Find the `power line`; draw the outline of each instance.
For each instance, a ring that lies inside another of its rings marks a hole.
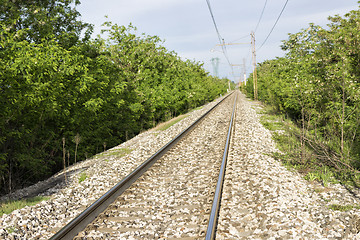
[[[267,0],[265,0],[265,2],[261,13],[254,32],[256,32],[257,29],[259,25],[263,15],[265,8],[267,4]],[[230,44],[243,39],[249,37],[248,33],[247,35],[245,35],[238,39],[231,41]],[[248,53],[249,52],[246,58],[246,60],[249,56],[250,51],[251,53],[251,47],[250,45],[249,49]],[[208,0],[207,1],[208,3]],[[209,3],[208,4],[209,6]],[[249,65],[250,67],[250,64]]]
[[[261,45],[257,50],[260,50],[268,39],[275,27],[283,12],[289,0],[286,0],[286,1],[277,19],[269,33],[262,44]]]
[[[209,0],[206,0],[211,17],[217,34],[219,42],[222,48],[222,51],[230,67],[231,67],[232,73],[234,76],[233,71],[233,67],[232,67],[228,57],[227,51],[225,43],[225,41],[221,36],[216,23]]]
[[[233,43],[248,37],[250,36],[247,34],[242,37],[237,39],[230,42],[228,43]]]
[[[219,43],[222,44],[222,38],[220,34],[215,20],[211,7],[209,0],[206,0],[208,7],[209,11],[211,15],[212,20],[216,31],[219,39]]]
[[[267,2],[267,0],[265,0],[265,1],[261,14],[256,26],[254,32],[256,32],[258,27],[263,15]]]
[[[224,39],[222,39],[223,41],[223,43],[221,47],[222,47],[223,51],[224,54],[230,66],[231,64],[228,58],[227,50],[226,45]]]

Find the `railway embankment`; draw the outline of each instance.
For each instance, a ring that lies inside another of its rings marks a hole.
[[[360,210],[356,208],[335,210],[330,206],[360,206],[359,192],[355,189],[350,190],[339,184],[330,184],[326,187],[314,182],[307,182],[300,173],[289,170],[271,156],[277,150],[271,136],[271,132],[263,127],[260,123],[257,111],[260,107],[257,103],[247,100],[241,93],[237,105],[235,123],[226,172],[216,239],[360,239]],[[34,187],[17,192],[12,197],[21,198],[37,191],[41,194],[50,196],[50,199],[33,206],[20,209],[0,217],[0,239],[47,239],[129,173],[137,166],[149,157],[215,104],[217,102],[212,102],[197,110],[188,114],[184,119],[163,131],[156,129],[145,132],[118,146],[67,169],[67,182],[61,181],[56,182],[44,191],[38,190],[43,186],[39,183],[38,188]],[[58,179],[65,173],[60,173],[53,177]],[[170,220],[172,216],[161,216]],[[203,239],[202,235],[194,238]],[[183,231],[183,227],[178,230]]]

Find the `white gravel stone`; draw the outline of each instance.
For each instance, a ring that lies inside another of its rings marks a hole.
[[[225,179],[217,235],[217,239],[351,239],[355,239],[358,232],[352,225],[358,225],[360,222],[352,219],[360,214],[358,209],[345,212],[333,211],[328,208],[330,203],[347,204],[359,204],[359,193],[355,193],[355,197],[339,184],[333,185],[325,191],[317,191],[313,189],[324,189],[322,186],[306,182],[300,174],[288,170],[277,161],[271,157],[271,153],[277,151],[271,137],[271,133],[259,123],[259,116],[255,111],[261,107],[257,103],[249,101],[241,94],[237,108],[237,115]],[[331,198],[331,202],[323,201]],[[244,232],[249,233],[245,237]]]
[[[340,184],[333,184],[325,188],[319,184],[306,182],[300,174],[288,170],[277,161],[271,157],[271,153],[277,151],[271,137],[271,132],[265,129],[259,122],[259,115],[255,110],[261,108],[258,103],[248,100],[241,94],[237,109],[235,125],[225,178],[217,236],[217,239],[360,239],[360,212],[357,208],[346,212],[334,211],[328,208],[330,204],[351,205],[360,204],[360,193],[355,189],[349,191]],[[201,109],[188,114],[186,118],[164,131],[153,129],[143,133],[120,145],[85,161],[79,163],[67,169],[68,181],[67,185],[59,182],[41,194],[51,196],[50,200],[3,215],[0,219],[0,239],[47,239],[130,172],[164,145],[216,103],[212,102]],[[163,229],[163,238],[177,237],[195,232],[202,239],[206,231],[195,216],[181,218],[176,232],[170,229]],[[63,173],[61,172],[52,178],[0,199],[28,196],[31,192],[35,192],[43,186],[53,182]],[[149,236],[158,230],[155,221],[170,222],[172,217],[166,209],[159,209],[159,214],[152,219],[153,223],[146,232]],[[179,179],[176,193],[166,199],[169,206],[175,206],[176,199],[185,193]],[[193,202],[187,208],[177,209],[176,214],[191,214],[193,210],[190,206],[203,203]],[[118,236],[124,239],[138,239],[135,232],[124,232]],[[115,152],[125,148],[132,149],[132,153],[119,157]],[[115,239],[104,233],[92,232],[96,238]],[[149,204],[155,208],[161,196],[155,195]],[[82,182],[78,181],[81,172],[85,172],[89,177]],[[193,179],[196,187],[204,176]],[[144,222],[135,221],[139,228],[144,227]],[[193,228],[183,228],[188,223],[193,224]],[[188,193],[191,198],[196,197],[196,192]],[[164,180],[159,185],[169,182]],[[157,233],[153,237],[161,237]],[[130,194],[127,199],[133,199]],[[207,222],[206,217],[201,222]],[[203,149],[207,152],[212,149]],[[198,158],[202,155],[194,155]]]
[[[0,217],[0,239],[48,239],[61,228],[128,174],[139,165],[193,122],[213,106],[221,99],[219,99],[206,105],[202,108],[187,114],[187,117],[164,131],[160,131],[155,128],[140,134],[132,139],[87,160],[70,167],[66,170],[68,175],[68,184],[60,183],[42,193],[42,195],[51,196],[50,200],[42,202],[34,206],[28,207],[21,211],[16,210],[9,214],[5,214]],[[5,200],[9,198],[21,198],[28,195],[31,192],[35,192],[43,186],[48,184],[64,172],[60,172],[52,178],[25,189],[20,190],[10,195],[4,196],[0,200]],[[132,152],[119,158],[115,152],[125,148],[131,149]],[[18,226],[18,223],[24,219],[25,216],[32,220],[26,227]],[[84,171],[89,177],[80,183],[78,181],[80,174]]]

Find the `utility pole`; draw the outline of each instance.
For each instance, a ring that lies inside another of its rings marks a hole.
[[[246,60],[247,59],[243,58],[243,79],[245,87],[246,85],[246,80],[247,82],[246,77]]]
[[[254,93],[254,100],[257,100],[258,96],[257,81],[256,62],[256,56],[255,39],[255,34],[252,30],[251,35],[252,52],[253,68],[253,75]]]
[[[243,65],[241,64],[231,64],[232,67],[237,66],[239,67]],[[239,77],[239,86],[241,86],[241,76],[237,76]],[[236,78],[236,76],[233,77]]]
[[[227,45],[235,45],[250,44],[248,43],[225,43],[223,39],[223,43],[221,44],[216,44],[216,46],[220,46],[223,47]],[[240,66],[236,64],[230,64],[230,61],[229,63],[230,65],[232,70],[232,74],[234,77],[234,81],[235,79],[234,73],[233,69],[233,66]],[[229,91],[230,89],[230,80],[229,82]]]

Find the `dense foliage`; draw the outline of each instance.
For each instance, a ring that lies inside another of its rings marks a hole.
[[[298,33],[289,35],[289,39],[283,42],[282,49],[288,52],[285,57],[266,61],[258,65],[258,73],[259,99],[274,106],[278,110],[286,114],[298,123],[302,130],[300,138],[303,143],[311,145],[318,154],[325,155],[330,165],[336,168],[358,169],[360,165],[360,53],[359,45],[360,41],[360,10],[354,10],[343,16],[329,17],[330,22],[326,29],[312,24],[307,28]],[[253,94],[251,77],[247,85],[246,90],[249,94]]]
[[[161,42],[158,37],[142,35],[137,37],[133,26],[124,27],[108,22],[103,25],[106,38],[100,36],[95,39],[90,39],[92,29],[90,25],[78,20],[79,14],[75,8],[79,1],[69,0],[27,0],[19,1],[3,0],[0,10],[0,148],[0,193],[10,192],[14,189],[44,178],[61,169],[64,155],[70,164],[118,144],[147,128],[212,100],[220,94],[226,92],[227,80],[215,78],[208,75],[199,63],[183,59],[161,46]]]

